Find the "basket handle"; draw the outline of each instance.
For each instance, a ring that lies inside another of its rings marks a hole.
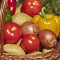
[[[0,13],[0,55],[2,55],[3,49],[3,34],[4,22],[6,14],[6,10],[7,0],[1,0],[0,3],[1,1]]]

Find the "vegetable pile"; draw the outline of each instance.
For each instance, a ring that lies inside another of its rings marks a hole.
[[[57,15],[52,13],[48,13],[47,10],[49,9],[45,7],[47,6],[45,5],[48,1],[49,0],[46,0],[45,4],[44,3],[44,1],[42,0],[42,2],[39,0],[8,0],[8,4],[6,10],[6,16],[4,28],[4,33],[3,31],[4,35],[4,44],[3,48],[5,53],[7,53],[17,55],[23,55],[30,54],[32,55],[45,53],[53,50],[55,45],[57,44],[58,40],[57,40],[59,36],[60,30],[60,17]]]

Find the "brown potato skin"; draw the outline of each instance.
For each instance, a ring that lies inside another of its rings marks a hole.
[[[41,30],[39,34],[39,39],[41,40],[41,44],[46,48],[50,48],[54,47],[57,43],[57,39],[55,34],[51,31],[47,29],[43,30]]]
[[[37,27],[39,26],[35,24],[30,21],[26,22],[20,27],[22,27],[23,35],[30,34],[34,34],[38,35],[40,31],[39,27]]]

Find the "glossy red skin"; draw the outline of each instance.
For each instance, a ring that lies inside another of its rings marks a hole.
[[[10,22],[9,22],[5,24],[4,27],[4,42],[7,43],[17,43],[21,37],[22,35],[22,31],[20,26],[14,23]]]
[[[22,11],[31,16],[35,16],[34,15],[39,13],[40,12],[42,8],[42,4],[40,0],[24,0],[23,4],[22,5]]]
[[[32,52],[36,51],[39,47],[40,46],[40,42],[38,38],[35,34],[28,34],[26,35],[22,38],[22,40],[21,45],[24,50],[29,53]]]
[[[16,10],[16,0],[8,0],[8,7],[10,10],[12,16],[15,12]]]

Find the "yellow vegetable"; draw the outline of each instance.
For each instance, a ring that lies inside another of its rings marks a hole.
[[[41,54],[43,52],[37,51],[31,53],[28,55],[32,55]]]
[[[35,24],[39,24],[38,25],[40,29],[40,30],[47,29],[48,29],[54,32],[56,35],[57,37],[59,34],[59,30],[60,28],[59,23],[60,25],[59,21],[60,21],[58,16],[57,16],[50,14],[46,14],[46,19],[47,17],[46,21],[42,16],[38,15],[36,15],[32,18],[32,22],[37,23]]]
[[[19,25],[22,25],[24,22],[31,21],[32,17],[24,13],[16,13],[18,14],[14,14],[12,17],[12,22],[13,22]]]
[[[21,8],[22,4],[21,4],[16,8],[15,15],[17,13],[21,13]]]
[[[54,49],[43,49],[42,52],[45,53],[52,51]]]
[[[22,48],[18,45],[14,44],[6,44],[3,46],[3,50],[8,53],[10,54],[21,55],[26,55],[26,54]]]
[[[60,15],[59,17],[59,28],[60,26]],[[59,34],[60,32],[60,27],[59,29]]]

